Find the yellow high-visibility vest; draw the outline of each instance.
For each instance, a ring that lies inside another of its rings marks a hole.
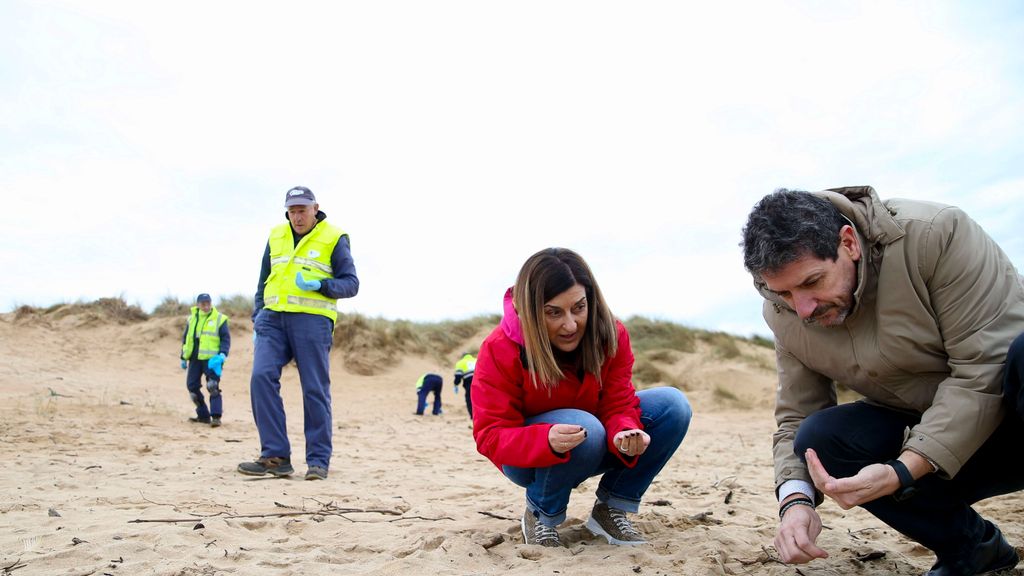
[[[198,360],[206,360],[218,354],[220,342],[219,333],[220,327],[228,321],[229,317],[219,312],[214,306],[208,315],[200,313],[198,306],[191,307],[188,328],[182,351],[182,359],[190,359],[193,349],[193,345],[196,334],[197,326],[199,326],[199,341]]]
[[[472,377],[475,369],[476,359],[472,354],[466,354],[455,364],[455,371],[457,375],[461,375],[463,377]]]
[[[337,319],[336,299],[327,297],[317,291],[302,290],[295,283],[296,274],[300,272],[305,280],[321,280],[334,278],[331,257],[338,240],[348,234],[322,220],[296,244],[290,222],[272,228],[269,239],[271,270],[264,286],[264,305],[268,310],[325,315],[335,323]]]

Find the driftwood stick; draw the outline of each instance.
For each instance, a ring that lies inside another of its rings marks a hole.
[[[194,522],[201,519],[217,518],[232,519],[286,517],[309,515],[341,515],[347,513],[372,513],[401,516],[402,512],[393,510],[381,509],[337,508],[327,508],[316,510],[272,513],[254,514],[215,514],[188,518],[168,519],[134,519],[127,523],[165,523]]]
[[[479,514],[487,516],[492,518],[510,521],[515,521],[519,518],[514,518],[503,516],[485,511],[478,511]]]
[[[12,573],[14,570],[25,567],[28,565],[21,562],[20,557],[11,564],[2,567],[2,574],[6,575]]]

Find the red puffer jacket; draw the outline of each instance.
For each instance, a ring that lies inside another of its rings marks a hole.
[[[519,319],[513,307],[510,288],[505,295],[504,316],[501,323],[484,341],[478,357],[472,391],[474,434],[478,451],[492,461],[499,469],[506,465],[529,468],[549,467],[570,460],[571,452],[561,457],[549,448],[548,435],[551,424],[523,425],[526,418],[556,409],[573,408],[594,414],[605,426],[607,447],[628,467],[635,466],[636,458],[623,456],[614,446],[612,439],[619,431],[641,428],[639,403],[631,379],[634,358],[626,328],[617,320],[618,350],[615,356],[607,359],[601,369],[602,385],[592,374],[586,373],[581,383],[575,374],[568,374],[553,388],[535,387],[521,357],[523,341]]]

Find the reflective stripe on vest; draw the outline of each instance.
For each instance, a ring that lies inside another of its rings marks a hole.
[[[281,224],[271,230],[269,241],[271,270],[264,286],[264,305],[268,310],[324,315],[336,323],[337,315],[336,299],[325,296],[319,292],[303,290],[295,284],[296,274],[301,272],[305,280],[321,280],[333,278],[333,270],[330,259],[337,243],[345,233],[321,219],[296,245],[290,223]]]

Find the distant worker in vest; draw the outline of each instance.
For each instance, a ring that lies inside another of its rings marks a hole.
[[[196,410],[196,416],[189,418],[190,422],[209,424],[213,427],[220,427],[223,410],[223,404],[220,386],[223,364],[230,350],[230,335],[227,316],[219,312],[212,304],[212,300],[209,294],[203,293],[198,295],[195,306],[191,307],[190,314],[183,336],[181,359],[181,369],[187,370],[186,385]],[[202,377],[205,376],[210,403],[208,408],[202,393]]]
[[[442,414],[442,396],[443,378],[439,375],[435,373],[424,373],[418,380],[416,384],[417,398],[417,402],[416,415],[423,415],[425,410],[428,394],[433,393],[433,402],[432,415],[438,415]]]
[[[467,353],[455,364],[454,383],[454,390],[457,395],[460,382],[464,387],[465,395],[465,399],[468,415],[472,418],[471,388],[476,362],[476,358],[472,353]]]
[[[249,475],[285,477],[294,473],[279,380],[283,367],[295,359],[303,396],[307,480],[323,480],[327,478],[332,452],[332,413],[329,368],[329,357],[337,315],[337,299],[354,297],[358,292],[359,284],[347,234],[327,221],[310,189],[301,186],[287,190],[285,201],[287,222],[272,228],[264,254],[254,304],[254,357],[250,386],[252,409],[260,441],[260,455],[255,461],[239,463],[238,472]]]

